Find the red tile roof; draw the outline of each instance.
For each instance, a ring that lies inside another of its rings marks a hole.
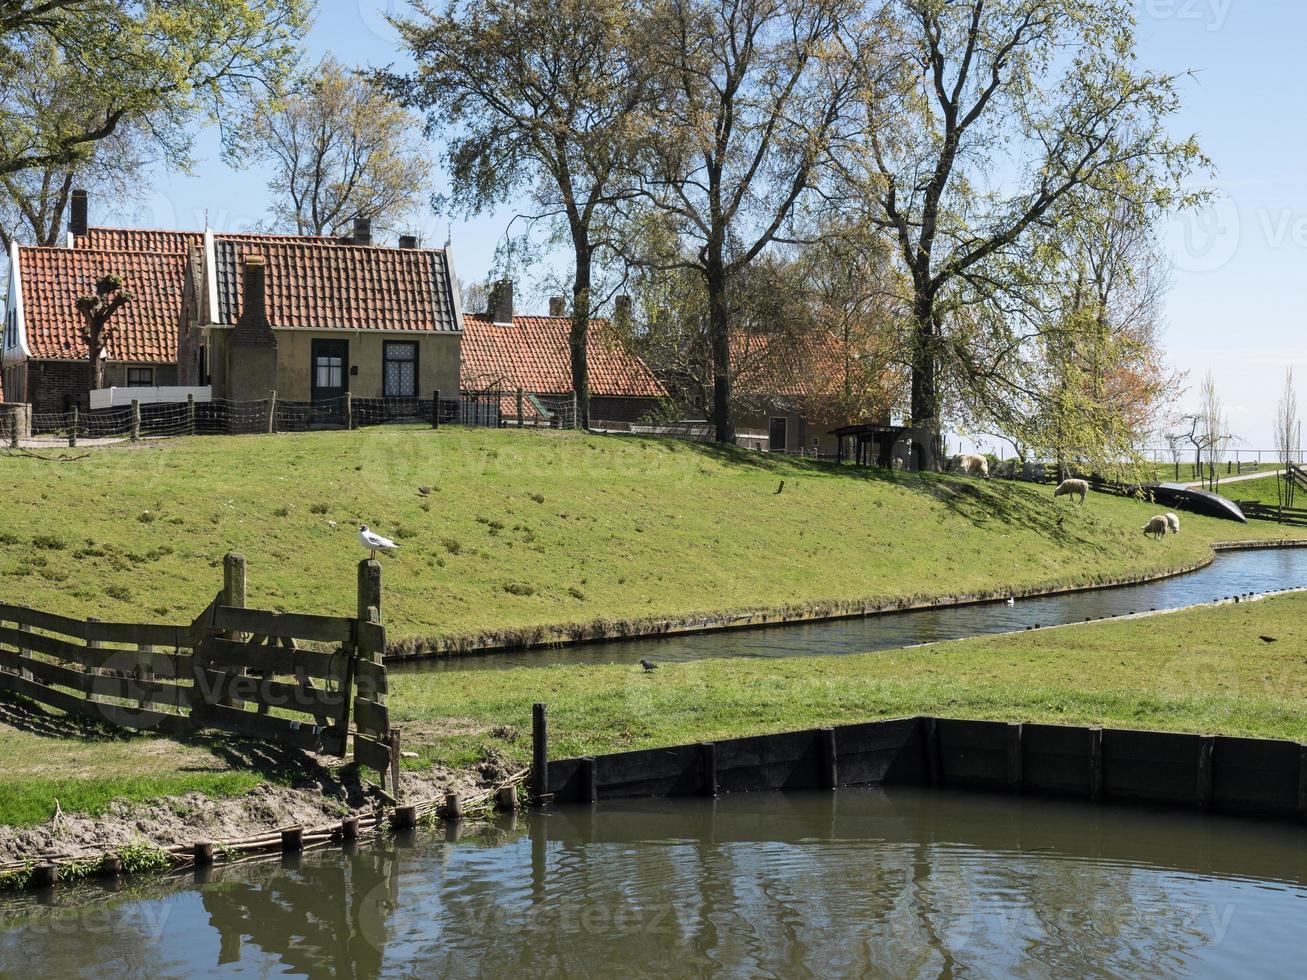
[[[215,253],[218,323],[236,323],[241,313],[244,256],[257,253],[266,259],[266,299],[268,319],[274,328],[371,329],[413,332],[456,331],[461,328],[455,316],[453,291],[445,252],[438,249],[403,249],[335,244],[327,240],[302,241],[242,236],[216,236]]]
[[[19,258],[27,346],[33,359],[86,359],[88,352],[81,335],[82,317],[76,306],[77,298],[94,293],[94,281],[106,274],[118,275],[134,298],[113,315],[107,350],[109,360],[168,364],[176,359],[178,329],[182,313],[185,254],[132,251],[96,251],[77,249],[20,247]]]
[[[463,388],[473,390],[498,384],[505,389],[521,388],[531,393],[559,395],[572,391],[569,339],[571,321],[566,317],[515,316],[512,325],[492,323],[487,314],[465,314],[462,350]],[[589,382],[591,394],[600,396],[667,397],[665,389],[641,358],[623,348],[606,319],[592,320],[588,341]]]
[[[85,236],[76,236],[73,243],[75,248],[126,251],[177,252],[185,254],[191,246],[203,245],[204,232],[150,229],[105,228],[90,227]],[[222,233],[223,238],[265,242],[296,242],[341,244],[343,240],[328,236],[275,235],[243,232]]]

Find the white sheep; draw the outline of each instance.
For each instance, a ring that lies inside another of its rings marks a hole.
[[[1144,534],[1159,540],[1167,534],[1170,524],[1165,515],[1157,515],[1150,519],[1148,523],[1142,529]]]
[[[960,454],[952,457],[950,461],[950,469],[968,475],[979,476],[989,478],[989,467],[988,460],[985,456],[977,454]]]
[[[1179,534],[1180,522],[1178,515],[1172,512],[1168,512],[1164,515],[1171,533],[1175,534]]]
[[[1082,506],[1090,489],[1088,481],[1081,479],[1066,479],[1059,484],[1052,495],[1056,498],[1064,495],[1073,496],[1078,495]]]

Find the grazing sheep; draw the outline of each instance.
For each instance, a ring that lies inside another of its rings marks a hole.
[[[950,459],[950,469],[967,475],[979,476],[989,478],[989,467],[988,460],[985,456],[977,454],[959,454]]]
[[[1180,522],[1178,515],[1172,512],[1167,512],[1164,516],[1172,534],[1179,534]]]
[[[1166,535],[1170,526],[1166,516],[1162,515],[1156,515],[1142,529],[1144,534],[1159,540]]]
[[[1086,480],[1078,479],[1066,479],[1060,483],[1052,495],[1056,498],[1064,495],[1073,496],[1078,495],[1082,506],[1089,491],[1089,485]]]

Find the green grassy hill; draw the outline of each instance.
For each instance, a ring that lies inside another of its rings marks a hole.
[[[195,439],[104,448],[68,463],[13,455],[0,459],[7,492],[0,513],[0,594],[41,608],[108,619],[190,620],[221,587],[221,555],[233,549],[249,558],[249,605],[317,613],[352,613],[360,522],[397,539],[402,549],[384,560],[384,617],[392,640],[432,641],[476,634],[531,637],[546,628],[785,607],[828,611],[846,602],[1084,584],[1180,567],[1207,557],[1210,541],[1283,535],[1277,526],[1243,526],[1186,515],[1183,534],[1154,543],[1139,532],[1155,506],[1094,495],[1083,509],[1039,486],[938,476],[885,473],[666,440],[544,432],[390,427],[349,432]]]

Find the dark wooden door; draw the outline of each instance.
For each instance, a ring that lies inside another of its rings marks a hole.
[[[314,339],[311,343],[311,399],[313,403],[314,422],[339,423],[344,419],[343,398],[348,388],[348,340]]]
[[[774,417],[769,420],[769,450],[773,452],[785,452],[787,447],[787,419],[783,417],[778,418]]]

